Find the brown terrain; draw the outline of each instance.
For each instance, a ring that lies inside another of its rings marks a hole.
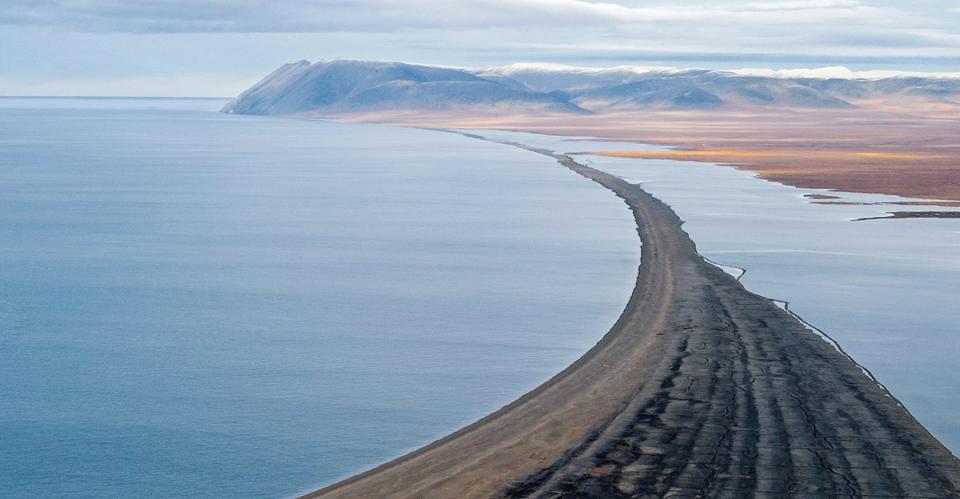
[[[888,212],[888,216],[876,217],[870,217],[855,219],[855,221],[859,221],[883,219],[914,218],[956,218],[960,219],[960,212],[952,211],[898,211],[894,212]]]
[[[605,113],[585,116],[553,115],[530,116],[433,114],[421,112],[395,112],[351,115],[347,119],[439,128],[499,129],[672,146],[672,150],[654,151],[619,147],[590,152],[609,156],[670,159],[726,164],[756,172],[763,178],[799,187],[897,195],[944,201],[960,201],[960,106],[918,102],[912,108],[909,103],[896,107],[878,103],[860,102],[857,107],[840,109],[730,108],[689,111],[677,110],[652,110]]]
[[[637,186],[549,151],[533,149],[620,195],[633,212],[642,242],[642,261],[631,300],[613,329],[577,362],[522,398],[460,431],[380,467],[308,495],[315,498],[402,497],[472,498],[489,497],[661,497],[930,498],[960,497],[960,462],[918,423],[883,387],[843,352],[768,299],[747,291],[738,281],[702,258],[670,208]]]

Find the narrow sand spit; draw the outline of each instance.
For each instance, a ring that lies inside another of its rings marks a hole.
[[[795,497],[800,498],[885,497],[960,498],[960,462],[918,423],[891,395],[867,376],[859,366],[772,301],[745,290],[735,279],[703,259],[670,208],[637,186],[553,152],[512,144],[555,158],[560,164],[616,193],[633,211],[644,247],[636,287],[619,321],[594,348],[558,375],[506,407],[445,438],[377,468],[305,496],[320,498],[429,497],[461,499],[479,497],[730,497]]]

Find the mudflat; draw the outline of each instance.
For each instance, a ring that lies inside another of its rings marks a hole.
[[[798,187],[896,195],[946,201],[960,201],[960,105],[908,103],[896,108],[863,101],[857,108],[837,109],[774,108],[690,110],[650,110],[600,113],[578,117],[574,120],[564,115],[492,115],[410,112],[390,112],[359,114],[340,118],[427,127],[499,129],[670,146],[670,150],[655,151],[611,145],[608,149],[585,151],[601,155],[720,163],[755,172],[763,178]]]
[[[559,163],[615,192],[633,211],[643,246],[636,287],[620,319],[595,347],[561,373],[511,404],[450,436],[367,472],[315,492],[304,497],[427,497],[450,498],[497,497],[788,497],[811,498],[856,497],[960,497],[960,462],[916,421],[900,403],[840,349],[769,299],[748,292],[738,281],[702,258],[670,208],[637,186],[551,151],[527,148],[556,158]]]

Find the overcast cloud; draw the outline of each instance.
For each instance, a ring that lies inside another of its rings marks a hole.
[[[4,0],[0,5],[0,94],[158,94],[231,95],[280,64],[291,60],[344,57],[460,65],[499,65],[523,60],[601,65],[622,63],[714,67],[763,66],[777,68],[847,65],[859,69],[960,70],[960,11],[951,0],[904,1],[874,0],[677,1],[494,0],[450,1],[420,0],[140,0]]]

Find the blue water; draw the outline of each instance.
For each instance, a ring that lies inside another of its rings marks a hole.
[[[610,158],[593,158],[595,165],[642,183],[647,190],[670,204],[685,221],[684,228],[694,239],[700,252],[715,262],[747,269],[742,279],[747,288],[762,295],[790,302],[790,309],[834,338],[854,359],[870,370],[920,421],[956,454],[960,454],[960,388],[960,257],[960,219],[902,219],[853,221],[858,218],[881,216],[904,207],[819,205],[804,199],[803,194],[828,194],[820,190],[799,189],[755,178],[751,173],[714,165],[669,161],[620,161]],[[847,200],[878,201],[892,197],[830,192]],[[921,206],[919,210],[935,210],[943,208]]]
[[[683,228],[696,242],[699,252],[716,262],[747,270],[741,280],[752,292],[791,303],[789,308],[834,338],[856,361],[870,370],[936,436],[956,454],[960,454],[960,368],[960,219],[901,219],[854,221],[859,218],[883,216],[890,211],[952,211],[957,209],[926,206],[866,205],[827,205],[814,203],[804,195],[827,194],[849,201],[872,203],[906,200],[898,197],[795,188],[757,178],[751,172],[710,164],[665,160],[628,159],[583,155],[577,158],[601,169],[643,185],[644,189],[668,203],[685,222]],[[483,131],[485,135],[516,140],[559,151],[590,151],[636,149],[649,146],[566,139],[539,135]]]
[[[630,214],[615,196],[537,154],[448,134],[373,126],[219,115],[216,101],[3,100],[0,109],[0,497],[274,497],[295,494],[362,470],[439,437],[502,406],[569,364],[599,339],[618,317],[632,288],[640,253]]]

